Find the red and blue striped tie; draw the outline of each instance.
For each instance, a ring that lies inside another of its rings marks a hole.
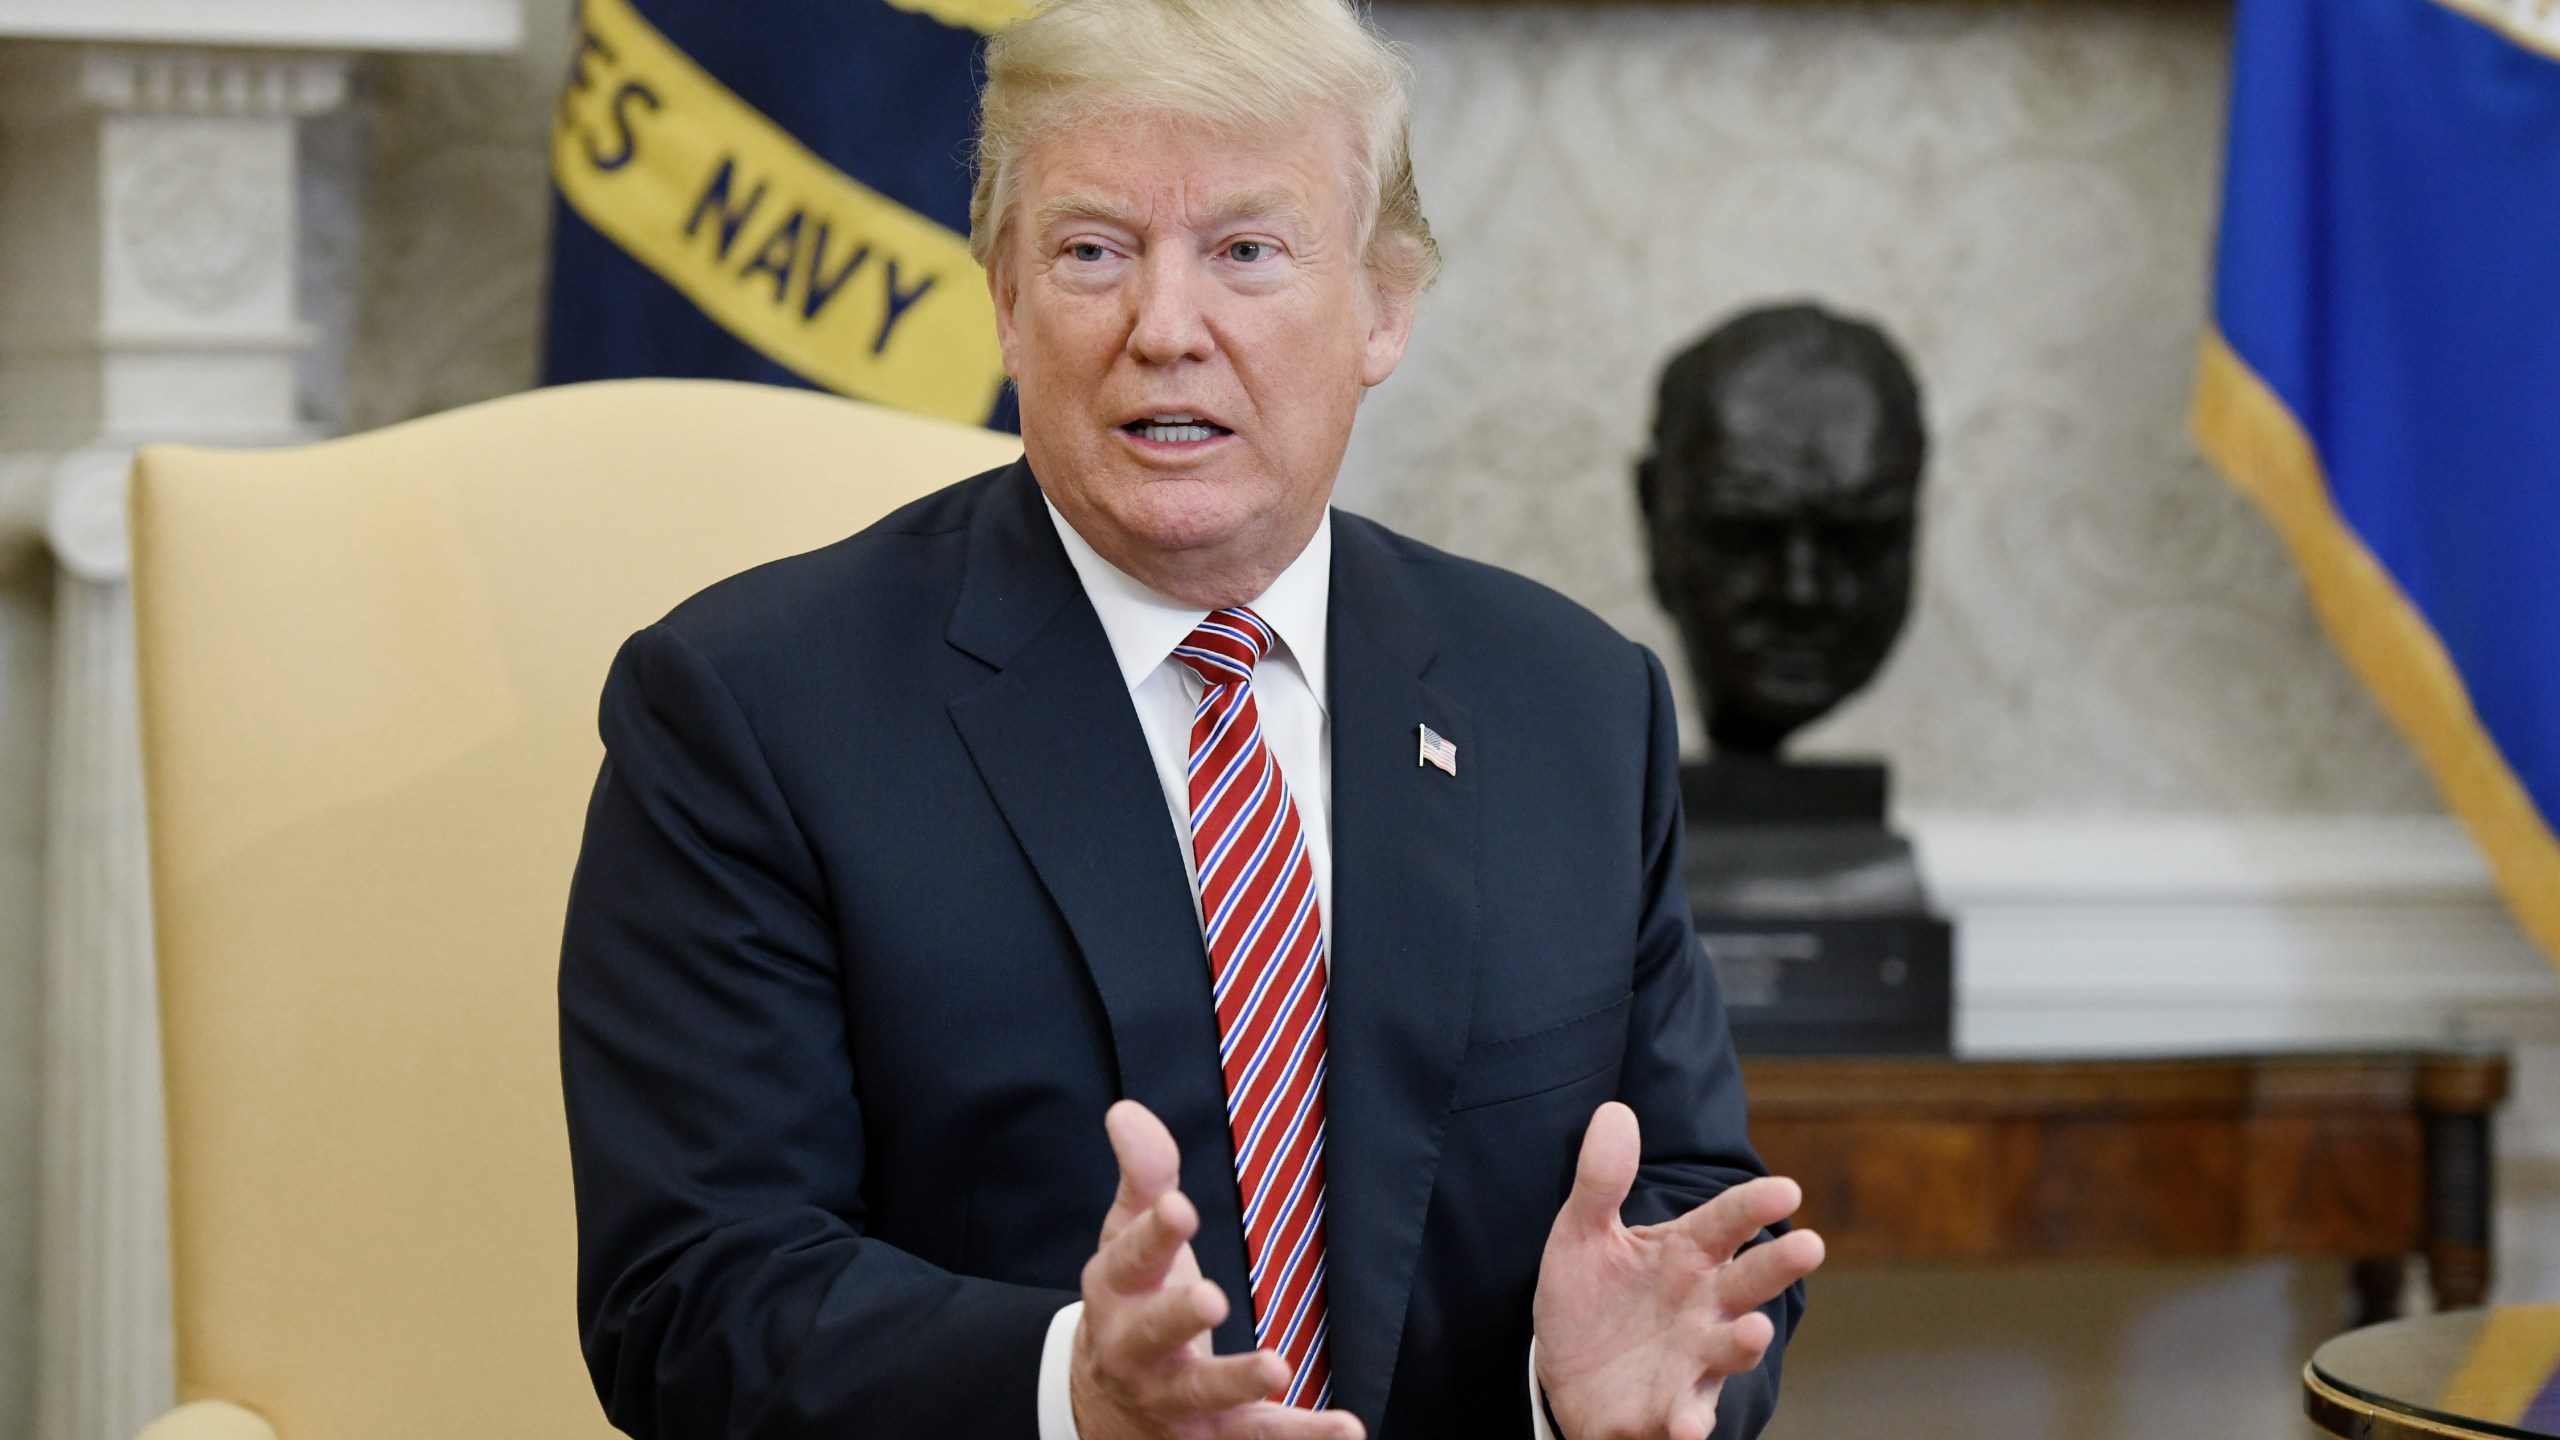
[[[1283,1401],[1306,1408],[1325,1408],[1330,1398],[1325,1275],[1323,1138],[1325,1115],[1327,965],[1313,869],[1284,777],[1263,739],[1252,684],[1254,665],[1274,645],[1275,633],[1248,608],[1211,613],[1174,652],[1205,684],[1193,721],[1189,760],[1191,825],[1248,1253],[1258,1345],[1278,1352],[1293,1370]]]

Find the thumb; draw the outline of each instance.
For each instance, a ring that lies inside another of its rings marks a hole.
[[[1585,1133],[1572,1189],[1559,1215],[1559,1228],[1594,1234],[1607,1234],[1620,1224],[1620,1210],[1631,1189],[1641,1157],[1640,1127],[1631,1108],[1613,1100],[1598,1107]]]
[[[1105,1222],[1102,1237],[1105,1243],[1176,1187],[1179,1177],[1179,1150],[1167,1127],[1141,1103],[1125,1099],[1115,1103],[1105,1115],[1105,1129],[1120,1169],[1120,1184]]]

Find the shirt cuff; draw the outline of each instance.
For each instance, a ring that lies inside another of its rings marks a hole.
[[[1538,1376],[1536,1361],[1536,1341],[1534,1335],[1529,1348],[1528,1371],[1529,1400],[1535,1440],[1561,1440],[1549,1420],[1549,1411]],[[1042,1440],[1053,1440],[1044,1430]],[[1065,1440],[1074,1440],[1070,1434]]]
[[[1084,1307],[1081,1299],[1062,1308],[1054,1316],[1044,1342],[1037,1383],[1038,1440],[1079,1440],[1074,1419],[1070,1378],[1075,1336]],[[1553,1440],[1552,1436],[1542,1431],[1539,1440]]]

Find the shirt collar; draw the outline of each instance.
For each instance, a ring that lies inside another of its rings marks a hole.
[[[1211,612],[1163,596],[1103,558],[1044,496],[1044,506],[1109,640],[1126,685],[1134,691]],[[1281,649],[1295,663],[1321,708],[1326,703],[1326,650],[1331,551],[1331,512],[1328,506],[1306,547],[1250,606],[1278,635]]]

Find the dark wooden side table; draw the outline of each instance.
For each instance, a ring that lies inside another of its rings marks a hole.
[[[2303,1370],[2305,1412],[2325,1433],[2351,1440],[2560,1440],[2560,1305],[2533,1305],[2453,1312],[2391,1322],[2351,1332],[2321,1346]]]
[[[1804,1216],[1842,1263],[2311,1256],[2350,1263],[2362,1325],[2395,1315],[2405,1256],[2423,1253],[2439,1308],[2478,1306],[2487,1290],[2492,1194],[2490,1115],[2508,1092],[2508,1062],[2502,1051],[2465,1049],[2190,1058],[1994,1060],[1832,1057],[1745,1060],[1753,1139],[1771,1168],[1804,1184]]]

